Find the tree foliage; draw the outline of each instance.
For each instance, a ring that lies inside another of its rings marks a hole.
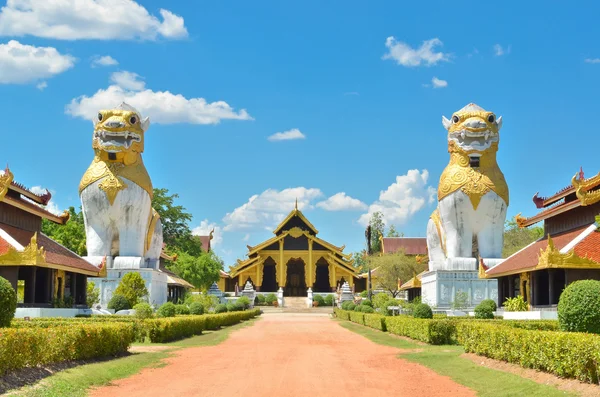
[[[88,281],[86,288],[87,292],[86,293],[86,302],[88,307],[92,309],[93,305],[99,302],[100,294],[99,288],[96,287],[94,282],[92,281]]]
[[[385,225],[383,218],[383,214],[379,211],[373,213],[369,222],[371,229],[371,245],[372,253],[378,253],[382,250],[380,237],[384,237]]]
[[[139,303],[140,303],[141,299],[148,295],[148,291],[146,287],[143,279],[139,273],[135,272],[132,272],[125,274],[119,284],[115,290],[115,294],[124,296],[129,303],[129,307],[133,307]]]
[[[543,236],[544,232],[543,227],[519,228],[516,221],[515,217],[505,222],[503,257],[505,258],[513,254]]]
[[[207,289],[214,282],[218,281],[220,277],[220,272],[223,268],[223,262],[218,256],[211,251],[207,253],[202,251],[198,256],[191,255],[186,252],[180,251],[176,261],[170,264],[169,269],[192,284],[197,288],[202,289]]]
[[[191,248],[189,245],[192,234],[188,224],[192,220],[192,216],[183,206],[174,204],[179,195],[176,193],[170,195],[168,189],[160,188],[154,188],[153,192],[152,207],[157,211],[160,216],[163,229],[163,241],[168,246],[180,248],[184,245],[187,252]]]
[[[395,225],[392,224],[389,228],[386,237],[404,237],[404,233],[396,231]]]
[[[42,232],[54,240],[81,256],[85,256],[87,254],[86,243],[86,238],[83,214],[80,209],[78,212],[74,207],[70,207],[69,209],[70,219],[63,225],[57,224],[46,219],[42,219]]]
[[[401,251],[380,256],[371,256],[369,261],[371,269],[375,269],[376,286],[390,293],[395,298],[398,294],[400,285],[406,282],[426,269],[429,264],[423,263],[418,263],[415,257],[406,255]]]
[[[365,272],[368,271],[368,262],[366,256],[366,250],[362,250],[358,252],[354,252],[352,255],[353,261],[353,265],[357,270],[361,272]]]

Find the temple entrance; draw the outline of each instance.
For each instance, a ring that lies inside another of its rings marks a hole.
[[[262,283],[260,288],[261,292],[276,292],[278,289],[276,277],[276,264],[273,259],[270,257],[265,260],[264,264],[263,273],[263,278]]]
[[[286,285],[284,289],[284,296],[307,296],[307,288],[305,280],[305,266],[304,262],[300,259],[291,259],[287,264],[287,276]]]
[[[316,278],[315,283],[313,287],[313,292],[331,292],[332,289],[330,285],[329,274],[329,265],[325,260],[321,259],[321,260],[317,261],[316,268]]]

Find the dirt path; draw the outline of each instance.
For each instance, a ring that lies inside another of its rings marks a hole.
[[[252,397],[275,396],[289,397],[326,396],[362,397],[367,396],[415,396],[476,396],[473,391],[420,365],[396,358],[399,349],[378,345],[348,330],[326,317],[288,314],[265,315],[252,326],[233,332],[226,341],[216,346],[181,349],[166,361],[167,365],[161,368],[147,369],[129,378],[118,381],[113,385],[94,390],[90,395],[103,397],[110,396],[144,397],[161,396],[190,396],[213,397],[237,396]]]

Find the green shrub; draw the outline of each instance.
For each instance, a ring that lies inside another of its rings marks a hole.
[[[353,311],[357,312],[361,312],[361,306],[359,305],[354,305],[354,307]]]
[[[139,303],[132,308],[135,310],[135,316],[139,319],[144,319],[151,318],[153,315],[153,310],[151,306],[147,303]]]
[[[349,317],[351,322],[357,323],[362,325],[366,324],[364,322],[364,318],[365,314],[359,311],[352,311],[354,312],[350,312]],[[361,306],[356,306],[359,307]]]
[[[10,371],[28,367],[36,367],[59,362],[115,356],[126,353],[134,338],[134,328],[131,322],[87,323],[81,322],[89,319],[72,319],[70,324],[48,327],[42,330],[38,327],[18,328],[5,328],[0,333],[0,376]]]
[[[204,306],[199,302],[192,302],[190,305],[190,314],[195,315],[200,315],[204,314]]]
[[[265,295],[265,303],[269,305],[271,305],[278,300],[276,294],[272,293]]]
[[[237,299],[236,303],[242,305],[243,309],[248,309],[250,306],[250,301],[248,297],[246,296],[242,296]]]
[[[323,297],[323,296],[316,294],[314,295],[313,296],[313,302],[317,302],[318,304],[318,306],[325,306],[325,301]]]
[[[224,313],[228,311],[227,306],[228,305],[223,304],[219,304],[215,306],[214,312],[217,313]]]
[[[378,308],[384,314],[387,310],[387,302],[391,299],[392,299],[390,295],[386,293],[378,293],[372,297],[372,303],[374,308]]]
[[[129,301],[129,309],[140,302],[142,298],[146,297],[148,294],[144,279],[141,277],[140,273],[134,271],[128,273],[124,275],[119,284],[115,290],[115,294],[122,295]]]
[[[521,365],[522,367],[536,369],[552,373],[560,377],[576,379],[598,385],[600,370],[600,336],[592,334],[550,331],[527,330],[502,325],[495,321],[458,321],[456,324],[459,343],[464,346],[466,352],[471,352],[491,358]]]
[[[116,313],[117,312],[121,310],[126,310],[131,309],[130,303],[129,302],[125,296],[118,294],[114,293],[107,305],[108,309],[114,309]]]
[[[207,311],[214,307],[219,302],[218,298],[214,296],[209,294],[204,293],[202,294],[189,294],[186,298],[184,302],[190,308],[192,303],[197,302],[201,304],[205,309]]]
[[[364,315],[364,324],[372,328],[380,330],[385,332],[387,329],[386,330],[385,320],[385,316],[383,316],[379,314],[370,314],[368,313]]]
[[[334,296],[330,294],[325,296],[324,301],[325,305],[329,307],[333,306],[334,300]]]
[[[255,298],[255,300],[254,304],[257,305],[264,305],[265,303],[265,296],[261,294],[257,294]]]
[[[190,314],[190,310],[188,306],[184,304],[176,304],[175,307],[175,313],[178,315],[188,315]]]
[[[455,295],[454,299],[451,304],[451,308],[455,310],[460,310],[464,309],[468,307],[469,299],[469,295],[464,291],[459,291],[455,293]]]
[[[361,311],[364,313],[374,313],[374,309],[372,307],[365,305],[361,305]]]
[[[490,299],[487,299],[482,301],[479,305],[476,306],[474,310],[475,314],[475,318],[482,319],[494,319],[494,312],[496,309],[496,302]]]
[[[157,312],[158,317],[164,317],[162,318],[170,317],[174,317],[176,314],[176,305],[171,302],[167,302],[160,306]]]
[[[188,316],[184,317],[176,317],[162,318],[146,320],[145,324],[147,329],[147,334],[151,343],[163,343],[172,341],[201,334],[206,327],[206,318],[203,316]]]
[[[413,317],[417,318],[426,319],[432,319],[433,315],[432,310],[427,304],[419,303],[414,306],[413,313]]]
[[[349,310],[348,307],[349,304],[354,302],[350,301],[344,301],[343,303],[342,301],[341,308],[344,310]]]
[[[568,285],[561,294],[558,305],[558,316],[561,329],[565,331],[578,332],[586,332],[600,334],[600,281],[592,280],[576,281]]]
[[[0,277],[0,327],[9,327],[14,316],[16,311],[17,303],[17,296],[16,292],[13,288],[9,281],[2,277]]]
[[[334,312],[336,316],[342,320],[350,320],[350,311],[345,310],[336,308],[334,308]]]
[[[387,331],[397,335],[404,336],[434,345],[443,345],[455,343],[456,330],[455,321],[446,319],[428,319],[414,318],[409,316],[401,315],[402,316],[385,317],[385,324]]]
[[[98,303],[99,301],[100,295],[100,291],[98,287],[96,287],[94,282],[93,281],[89,281],[87,282],[86,291],[86,303],[88,307],[88,308],[92,308],[94,304]]]
[[[370,300],[366,299],[362,299],[360,303],[361,305],[368,306],[372,308],[373,307],[373,303]]]
[[[527,302],[525,302],[523,297],[520,295],[516,296],[518,297],[511,298],[507,298],[504,303],[504,307],[505,311],[528,311],[528,306]]]

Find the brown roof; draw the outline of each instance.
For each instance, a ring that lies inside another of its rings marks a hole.
[[[38,249],[43,247],[45,251],[46,262],[50,264],[61,265],[73,269],[72,271],[82,270],[88,272],[99,272],[99,269],[82,258],[78,255],[58,243],[42,233],[38,233],[37,240]],[[25,247],[29,245],[35,232],[28,231],[4,224],[0,224],[0,228],[2,229],[21,245]],[[0,243],[0,247],[4,247],[6,244]]]
[[[422,237],[406,238],[408,237],[383,237],[383,253],[394,253],[400,250],[400,249],[404,249],[404,253],[407,255],[427,255],[427,242],[426,238]]]
[[[540,239],[514,254],[498,265],[486,271],[487,276],[492,276],[506,274],[514,274],[535,267],[538,263],[540,252],[546,249],[548,245],[548,240],[546,235]],[[589,225],[581,227],[565,232],[551,236],[553,242],[557,251],[563,248],[586,229]]]
[[[210,236],[197,236],[200,238],[201,244],[201,249],[206,252],[209,252],[211,248],[210,246],[210,242],[211,240]]]
[[[584,257],[600,263],[600,232],[594,231],[587,236],[580,242],[575,246],[574,250],[576,255],[580,257]]]

